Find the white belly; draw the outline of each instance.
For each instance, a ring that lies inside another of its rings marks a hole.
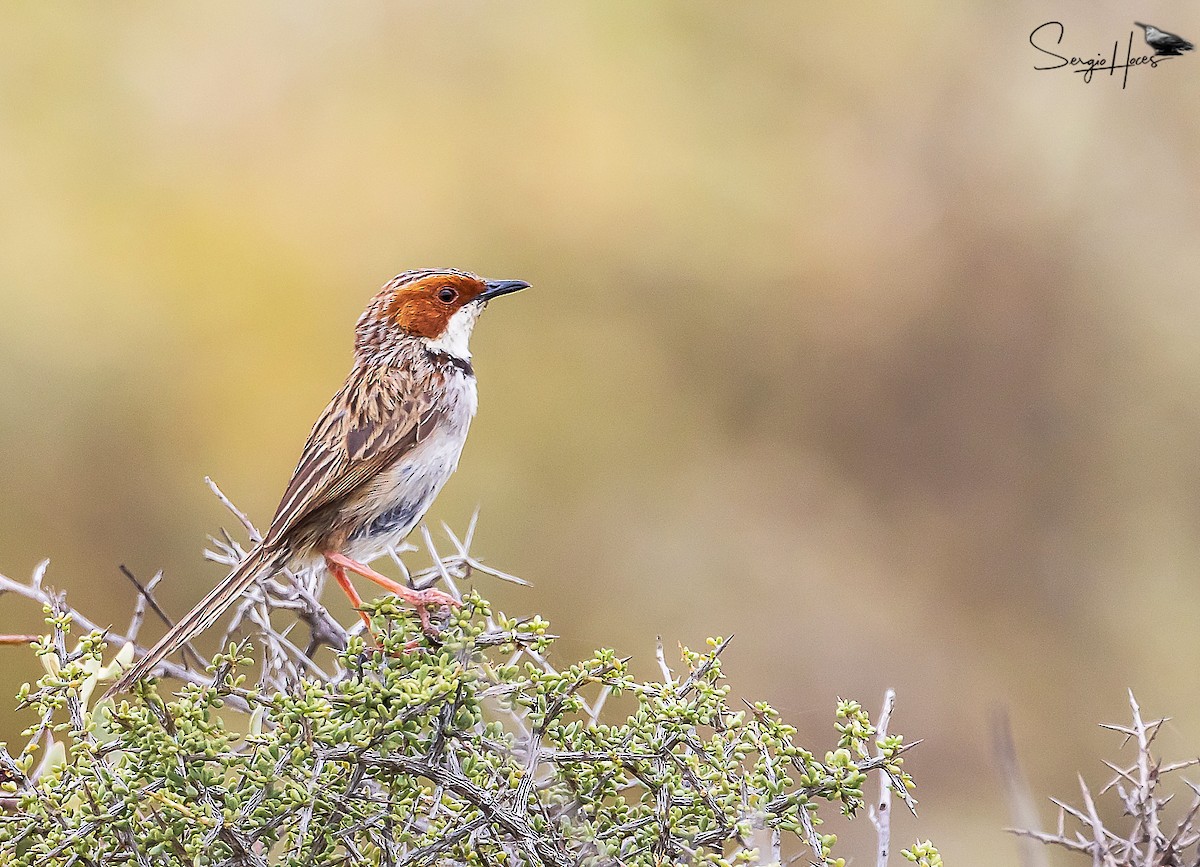
[[[450,409],[433,431],[392,466],[379,474],[362,506],[363,527],[348,540],[345,554],[353,559],[366,562],[386,552],[388,548],[399,545],[421,520],[445,483],[457,467],[475,405],[475,384],[473,378],[461,377],[461,390],[450,403]]]

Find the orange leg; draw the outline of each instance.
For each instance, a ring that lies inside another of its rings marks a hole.
[[[460,608],[461,603],[454,597],[442,591],[431,588],[420,591],[412,590],[373,570],[365,565],[336,552],[329,552],[324,555],[328,569],[342,587],[357,608],[361,608],[362,600],[345,575],[347,570],[370,580],[416,607],[421,620],[423,630],[429,635],[432,630],[427,605],[447,605]],[[360,611],[360,613],[370,630],[369,616]]]
[[[366,628],[366,632],[377,646],[379,642],[374,634],[369,615],[362,609],[363,601],[356,589],[346,576],[344,568],[326,557],[326,565],[328,570],[352,602],[352,606],[357,610]]]

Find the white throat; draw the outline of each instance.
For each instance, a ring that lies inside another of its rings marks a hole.
[[[482,304],[470,303],[461,308],[450,318],[442,335],[436,339],[424,338],[427,348],[432,351],[444,353],[466,361],[470,359],[469,341],[473,328],[482,308]]]

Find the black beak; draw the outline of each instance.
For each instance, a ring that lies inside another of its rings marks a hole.
[[[475,301],[485,302],[497,297],[524,289],[530,286],[527,282],[514,280],[508,280],[506,281],[486,281],[486,290],[476,297]]]

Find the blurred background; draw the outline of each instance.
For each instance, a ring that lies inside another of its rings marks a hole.
[[[461,467],[429,516],[461,529],[480,507],[476,553],[536,587],[480,586],[509,613],[543,613],[563,635],[557,660],[613,645],[652,676],[655,635],[670,647],[736,632],[725,666],[739,694],[774,702],[816,749],[830,747],[836,696],[857,697],[875,713],[888,685],[900,694],[893,728],[926,742],[910,755],[922,816],[897,818],[896,842],[931,836],[951,864],[1010,865],[1017,855],[990,749],[992,714],[1007,708],[1026,775],[1037,794],[1074,797],[1076,772],[1101,785],[1120,742],[1095,724],[1126,721],[1129,686],[1149,716],[1172,715],[1163,746],[1174,759],[1200,751],[1200,460],[1200,119],[1196,55],[1086,83],[1029,46],[1029,32],[1047,20],[1063,21],[1062,54],[1092,57],[1126,44],[1134,17],[1195,39],[1200,11],[1153,0],[1131,11],[1125,3],[489,4],[33,4],[5,9],[0,39],[0,572],[22,581],[49,556],[48,581],[101,621],[125,626],[134,595],[118,563],[145,577],[166,570],[162,599],[178,615],[223,574],[199,556],[206,534],[234,524],[201,481],[209,474],[258,522],[268,521],[312,422],[349,367],[353,321],[382,282],[407,267],[454,266],[536,287],[492,306],[473,340],[482,401]],[[0,670],[0,695],[40,673],[29,655],[10,649]],[[0,602],[4,632],[36,628],[41,613],[12,595]],[[0,702],[0,738],[14,740],[25,723]],[[847,853],[869,862],[869,823],[862,821]]]

